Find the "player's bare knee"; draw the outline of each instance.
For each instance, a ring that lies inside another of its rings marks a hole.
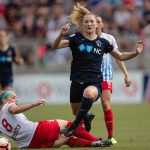
[[[87,98],[95,100],[98,94],[98,92],[96,88],[97,87],[90,86],[88,87],[84,90],[83,96]]]
[[[106,108],[106,110],[109,106],[110,108],[110,96],[104,95],[102,94],[101,98],[101,102],[103,106],[103,108]]]
[[[105,111],[109,109],[110,109],[110,105],[109,101],[103,101],[102,104],[103,110]]]
[[[59,119],[57,119],[58,125],[59,123],[60,131],[62,129],[66,129],[67,127],[68,121]]]

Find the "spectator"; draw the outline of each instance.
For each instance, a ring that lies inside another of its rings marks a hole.
[[[66,19],[66,15],[64,13],[64,9],[62,4],[54,4],[53,8],[52,9],[52,15],[49,21],[48,22],[48,26],[47,37],[47,41],[51,43],[53,43],[54,40],[58,35],[60,31],[60,27],[65,24],[67,20]]]
[[[56,36],[58,35],[60,26],[64,25],[66,22],[66,17],[70,12],[76,0],[38,0],[40,1],[32,0],[28,1],[14,0],[4,0],[0,2],[0,29],[5,29],[9,31],[13,36],[14,42],[18,43],[18,37],[21,43],[24,34],[28,34],[29,41],[32,41],[32,39],[43,40],[43,39],[50,43],[52,43]],[[120,46],[123,51],[124,46],[128,46],[130,50],[134,44],[135,39],[137,39],[143,28],[149,24],[150,20],[150,1],[148,0],[89,0],[80,0],[81,3],[87,5],[89,9],[98,15],[102,16],[105,21],[105,25],[106,31],[110,33],[110,34],[114,34],[117,39],[121,40]],[[126,43],[126,38],[130,38],[130,43]],[[121,39],[120,37],[121,34]],[[30,43],[33,44],[35,43]]]
[[[30,65],[28,66],[34,65],[35,62],[34,59],[35,61],[34,56],[35,56],[34,53],[34,49],[35,49],[33,44],[31,42],[28,35],[24,35],[22,38],[22,42],[20,43],[18,43],[18,49],[20,52],[20,53],[24,60],[26,65]]]

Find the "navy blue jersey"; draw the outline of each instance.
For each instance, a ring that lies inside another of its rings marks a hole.
[[[103,38],[97,37],[96,39],[92,40],[90,40],[86,38],[80,33],[76,33],[68,37],[69,43],[69,47],[71,48],[72,54],[73,59],[71,65],[71,74],[70,78],[72,81],[85,82],[83,83],[90,82],[99,82],[102,80],[102,76],[100,70],[102,62],[103,54],[111,52],[113,50],[113,46],[109,43],[109,41]]]
[[[14,59],[16,55],[15,50],[13,47],[9,46],[7,50],[4,51],[0,50],[0,76],[5,76],[14,74],[12,72],[12,67],[13,59]]]

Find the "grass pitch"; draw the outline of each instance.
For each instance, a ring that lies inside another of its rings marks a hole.
[[[135,105],[112,105],[113,111],[114,111],[115,121],[115,138],[117,139],[118,143],[119,144],[114,145],[109,148],[103,148],[101,149],[120,150],[150,150],[150,105],[148,104],[137,104]],[[59,106],[50,105],[46,106],[42,106],[32,109],[25,113],[28,118],[29,119],[34,121],[41,120],[59,118],[57,119],[73,120],[73,116],[72,116],[70,107],[69,105]],[[96,116],[93,121],[92,125],[92,129],[91,132],[98,137],[107,138],[107,134],[105,126],[103,119],[103,114],[101,106],[98,104],[99,105],[94,105],[92,109],[91,108],[91,112],[95,114]],[[101,148],[73,148],[74,150],[78,149],[79,150],[84,150],[88,149],[97,150]],[[11,140],[12,148],[13,149],[18,149],[16,145]],[[58,149],[62,150],[60,149],[65,150],[70,149],[69,147],[65,146],[62,147]],[[43,149],[39,149],[37,150],[41,150]]]

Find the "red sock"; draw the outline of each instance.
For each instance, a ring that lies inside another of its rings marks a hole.
[[[90,141],[95,141],[99,140],[99,139],[91,134],[87,131],[81,126],[79,126],[75,132],[74,135],[75,136],[79,138],[84,139]],[[68,127],[72,124],[72,122],[68,122],[67,128]]]
[[[111,109],[110,109],[106,111],[104,111],[104,116],[106,127],[107,127],[108,137],[109,138],[113,137],[113,130],[114,126],[113,113]]]
[[[92,141],[90,141],[78,138],[72,137],[70,137],[68,141],[67,145],[71,147],[90,147],[92,143]]]

